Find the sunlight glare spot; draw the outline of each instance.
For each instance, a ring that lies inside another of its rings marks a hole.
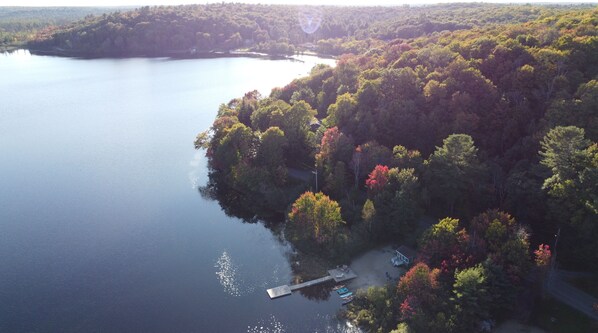
[[[299,22],[301,27],[304,32],[308,34],[312,34],[316,32],[319,28],[322,22],[322,14],[320,10],[316,8],[303,8],[299,10],[298,17]]]

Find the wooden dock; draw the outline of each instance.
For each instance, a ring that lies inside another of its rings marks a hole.
[[[346,281],[354,278],[358,276],[349,268],[348,267],[344,268],[339,268],[328,270],[328,275],[320,278],[289,286],[290,285],[285,285],[273,288],[267,289],[267,292],[270,298],[273,299],[289,295],[291,295],[293,291],[319,284],[329,281],[334,281],[337,283]]]
[[[357,277],[357,276],[350,268],[346,267],[345,269],[339,268],[328,270],[329,276],[333,278],[334,279],[336,283],[338,283],[353,279]]]
[[[312,280],[298,284],[294,285],[292,285],[289,287],[291,291],[294,291],[302,288],[311,286],[333,280],[333,278],[329,275],[318,279]]]
[[[293,294],[289,286],[287,285],[277,287],[266,290],[270,298],[273,299],[289,295]]]

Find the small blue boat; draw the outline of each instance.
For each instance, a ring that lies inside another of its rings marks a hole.
[[[339,294],[339,295],[344,294],[348,292],[349,292],[348,288],[344,287],[342,288],[341,288],[335,291]]]
[[[349,293],[346,293],[339,296],[344,299],[345,298],[347,298],[353,295],[353,293],[351,292],[347,292]]]

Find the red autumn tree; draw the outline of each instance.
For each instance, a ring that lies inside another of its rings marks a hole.
[[[368,179],[366,181],[366,185],[368,189],[371,193],[377,193],[381,191],[388,182],[389,178],[389,167],[381,165],[376,165],[376,166],[369,175]]]
[[[429,318],[435,318],[437,313],[441,310],[439,296],[441,292],[441,287],[438,279],[439,269],[432,269],[424,263],[418,263],[411,268],[400,280],[397,287],[397,295],[399,299],[401,320],[405,321],[411,327],[418,332],[426,332],[433,331],[432,328],[435,322]]]
[[[538,249],[534,251],[535,257],[535,261],[537,266],[547,266],[550,262],[551,257],[551,253],[549,245],[541,244],[540,244]]]

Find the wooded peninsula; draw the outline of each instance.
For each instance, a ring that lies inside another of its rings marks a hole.
[[[598,9],[594,6],[555,6],[460,4],[414,7],[295,7],[219,3],[207,5],[144,7],[129,11],[107,13],[64,25],[42,28],[27,44],[31,50],[73,56],[173,56],[244,50],[280,55],[308,52],[338,56],[337,66],[316,65],[309,74],[263,96],[255,90],[220,106],[212,128],[198,135],[194,146],[206,149],[211,171],[210,182],[201,192],[217,199],[228,214],[247,219],[284,220],[284,236],[299,252],[336,261],[342,261],[378,244],[401,243],[417,248],[418,260],[397,283],[362,291],[348,307],[345,316],[370,332],[477,332],[505,319],[543,312],[547,282],[555,266],[598,274]],[[586,319],[577,321],[570,331],[594,331],[596,326]],[[424,225],[422,217],[432,217],[437,223]]]
[[[419,260],[396,284],[383,288],[371,288],[350,305],[346,316],[371,332],[477,332],[481,326],[542,308],[545,282],[555,262],[551,259],[558,236],[559,267],[594,272],[598,269],[598,117],[598,11],[594,9],[540,12],[546,8],[520,6],[539,16],[526,22],[476,26],[462,30],[428,32],[368,45],[368,49],[339,57],[336,67],[317,66],[308,77],[296,80],[264,97],[253,91],[220,107],[212,129],[197,136],[196,147],[206,147],[213,174],[212,189],[232,214],[252,216],[265,210],[286,211],[285,237],[301,251],[319,256],[342,257],[357,252],[371,244],[390,242],[412,244],[418,248]],[[318,187],[297,179],[296,169],[316,172]],[[437,217],[438,223],[422,229],[420,222],[422,215]]]

